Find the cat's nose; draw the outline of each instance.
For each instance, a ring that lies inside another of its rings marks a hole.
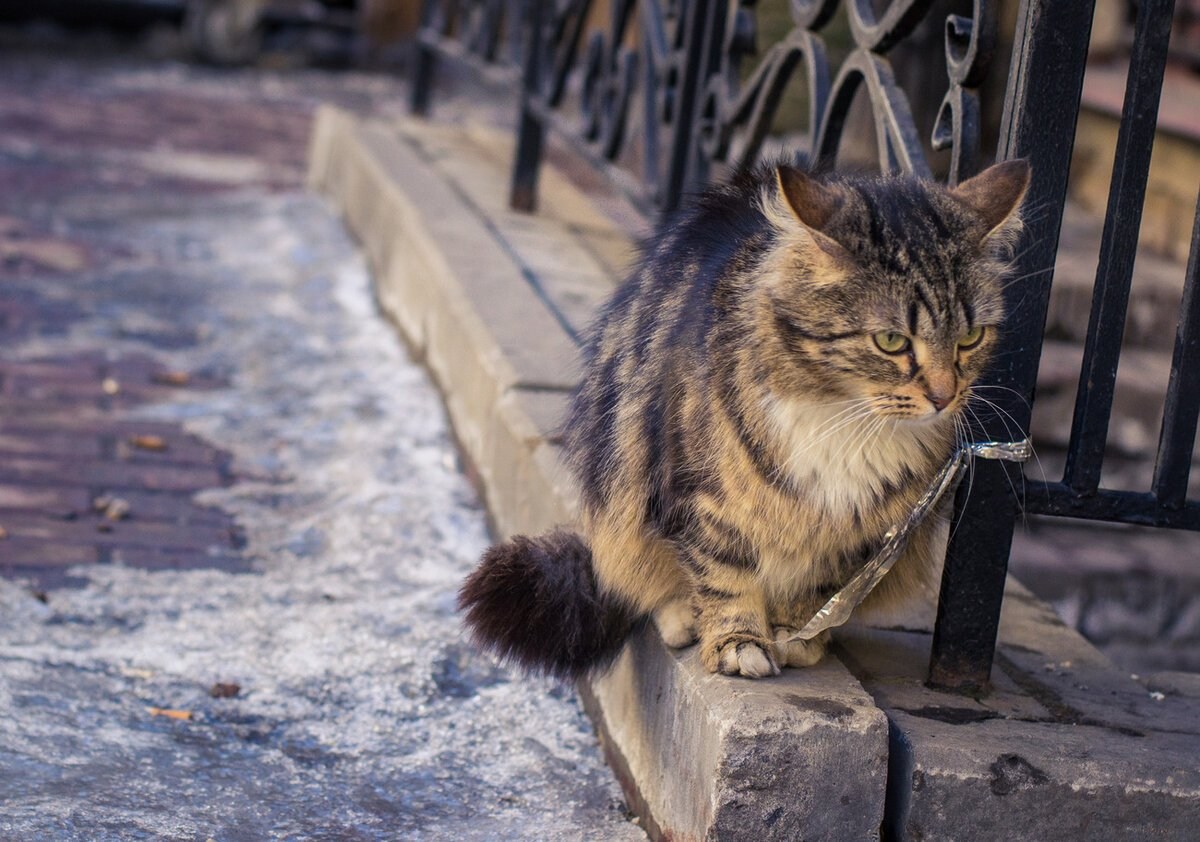
[[[931,391],[926,391],[926,397],[938,412],[944,410],[954,399],[954,392]]]

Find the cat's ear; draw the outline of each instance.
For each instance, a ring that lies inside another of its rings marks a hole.
[[[798,220],[807,228],[821,233],[841,205],[843,199],[838,193],[822,184],[797,168],[786,165],[779,165],[776,173],[780,192]]]
[[[808,231],[817,245],[829,255],[840,258],[847,256],[844,249],[825,232],[825,228],[842,205],[843,199],[839,192],[819,182],[801,170],[787,165],[779,165],[776,171],[779,193],[800,225]]]
[[[964,203],[980,217],[984,225],[984,239],[1012,228],[1020,229],[1018,211],[1029,187],[1031,172],[1028,162],[1022,159],[999,162],[954,188],[949,192]]]

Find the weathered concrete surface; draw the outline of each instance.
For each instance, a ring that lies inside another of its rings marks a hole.
[[[835,657],[808,671],[788,671],[776,681],[734,681],[702,670],[696,650],[672,651],[663,646],[652,629],[645,629],[630,643],[611,673],[594,680],[584,695],[588,712],[604,723],[609,761],[629,788],[636,788],[659,834],[672,839],[764,840],[769,839],[869,839],[878,836],[884,805],[879,795],[887,773],[887,722],[872,700]]]
[[[978,702],[924,688],[930,638],[911,617],[894,630],[856,628],[839,634],[836,655],[817,669],[752,683],[704,674],[692,652],[669,653],[651,630],[639,632],[612,672],[583,688],[588,709],[603,731],[606,753],[652,837],[692,839],[873,839],[952,839],[1136,838],[1158,828],[1175,835],[1195,822],[1197,773],[1196,708],[1190,688],[1167,704],[1144,685],[1128,678],[1015,582],[1006,607],[995,690]],[[600,299],[618,271],[580,245],[582,230],[614,240],[621,236],[602,220],[558,217],[552,207],[580,208],[579,193],[547,168],[538,216],[514,217],[503,205],[507,184],[503,138],[477,126],[361,123],[329,110],[321,118],[312,170],[314,182],[332,194],[367,247],[389,312],[436,372],[501,532],[539,530],[568,518],[575,492],[554,463],[553,418],[566,397],[559,383],[526,390],[516,376],[473,395],[455,395],[512,334],[512,325],[499,322],[506,296],[520,295],[541,312],[522,312],[523,323],[543,326],[520,334],[523,352],[560,359],[588,301]],[[469,249],[482,252],[489,236],[488,260],[471,264],[471,270],[492,272],[494,284],[455,273],[446,257],[434,290],[404,288],[407,261]],[[451,346],[420,327],[448,313],[467,313]],[[1176,675],[1160,681],[1188,688]],[[464,224],[445,225],[448,212]]]
[[[1004,608],[993,692],[981,699],[957,698],[924,687],[930,636],[920,633],[849,628],[838,635],[838,644],[847,662],[888,716],[891,732],[888,813],[885,825],[893,839],[958,840],[969,825],[971,839],[1188,839],[1200,818],[1200,706],[1191,675],[1164,675],[1153,688],[1123,673],[1018,584],[1010,581]]]
[[[0,263],[0,302],[29,327],[2,349],[4,362],[66,357],[82,348],[104,360],[150,357],[167,370],[212,374],[224,387],[169,390],[127,410],[127,419],[184,426],[203,443],[231,453],[232,485],[205,490],[197,500],[235,519],[244,536],[242,575],[222,569],[147,570],[120,561],[68,567],[79,586],[38,593],[23,582],[0,581],[0,838],[7,840],[519,839],[639,839],[573,692],[518,677],[472,652],[454,615],[454,591],[488,539],[483,510],[461,473],[438,394],[376,310],[365,266],[330,207],[301,189],[301,162],[315,95],[386,105],[396,93],[390,80],[352,75],[219,73],[93,56],[81,61],[8,50],[1,57],[0,214],[77,247],[88,259],[71,267],[29,247]],[[150,513],[134,497],[132,513],[112,534],[135,529]],[[46,566],[65,560],[47,551]]]

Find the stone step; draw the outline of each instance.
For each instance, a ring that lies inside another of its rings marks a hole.
[[[1103,228],[1103,218],[1074,203],[1069,203],[1065,208],[1046,324],[1047,335],[1055,340],[1082,343],[1087,333]],[[1125,346],[1172,352],[1174,345],[1186,265],[1184,261],[1171,259],[1144,245],[1139,249],[1135,263],[1123,341]]]
[[[1109,426],[1107,455],[1113,457],[1113,465],[1143,466],[1148,478],[1153,465],[1161,429],[1163,409],[1172,360],[1169,352],[1126,346],[1122,350],[1117,375]],[[1069,440],[1083,354],[1083,346],[1062,341],[1046,340],[1040,362],[1032,417],[1031,432],[1035,445],[1048,451],[1065,448]],[[1193,455],[1194,461],[1200,458],[1199,448]]]
[[[1128,346],[1123,348],[1118,369],[1109,439],[1120,453],[1136,456],[1151,455],[1156,447],[1171,360],[1171,354]],[[1082,345],[1062,341],[1046,340],[1039,365],[1031,431],[1038,441],[1065,447],[1069,437],[1083,354]]]
[[[1143,248],[1182,263],[1187,260],[1197,203],[1196,186],[1200,179],[1200,77],[1183,66],[1169,64],[1164,76],[1138,242]],[[1071,198],[1096,215],[1103,215],[1107,203],[1128,69],[1128,59],[1090,62],[1086,71],[1070,171]]]
[[[1200,533],[1030,516],[1016,525],[1009,569],[1039,597],[1050,603],[1067,624],[1083,633],[1099,649],[1130,672],[1144,673],[1157,669],[1183,669],[1200,672],[1200,564]]]

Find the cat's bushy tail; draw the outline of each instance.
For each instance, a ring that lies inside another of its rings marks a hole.
[[[476,570],[469,576],[459,591],[458,604],[478,645],[528,671],[572,680],[609,666],[618,655],[636,617],[614,597],[600,592],[593,572],[590,549],[578,535],[560,530],[533,537],[519,536],[488,549]]]

